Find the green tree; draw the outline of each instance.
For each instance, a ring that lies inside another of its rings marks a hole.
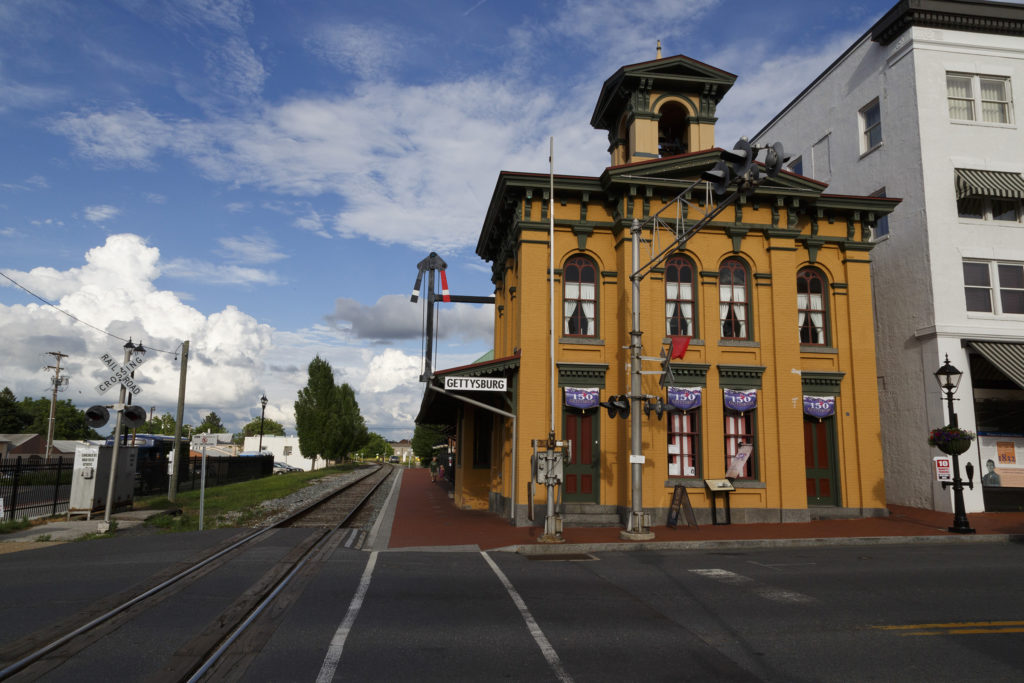
[[[32,418],[18,402],[14,393],[6,386],[0,393],[0,434],[17,434],[26,433],[32,422]]]
[[[196,433],[204,433],[208,432],[214,434],[228,433],[227,428],[223,425],[216,413],[211,411],[196,428]]]
[[[298,391],[298,397],[294,405],[297,431],[304,457],[313,458],[319,455],[326,460],[337,461],[344,460],[348,453],[363,446],[369,436],[352,389],[346,384],[337,387],[330,363],[317,355],[309,364],[307,385]]]
[[[242,431],[234,436],[233,442],[239,445],[243,445],[245,437],[260,435],[261,418],[257,417],[242,427]],[[285,436],[285,429],[281,424],[269,418],[263,419],[263,435]]]
[[[355,452],[361,459],[371,459],[380,456],[386,459],[394,454],[394,450],[384,437],[379,434],[370,432],[367,442]]]
[[[438,425],[427,425],[417,424],[411,442],[412,449],[415,456],[420,461],[423,466],[428,466],[435,453],[434,446],[447,443],[447,431],[445,427]]]
[[[88,425],[84,412],[76,408],[68,398],[54,403],[54,440],[79,440],[100,438],[100,434]],[[51,400],[47,398],[32,399],[24,398],[20,404],[22,412],[30,418],[30,422],[21,433],[28,433],[39,434],[45,438],[49,431],[49,424]]]
[[[156,416],[151,420],[146,422],[139,431],[143,433],[166,435],[171,435],[175,434],[176,419],[169,413]],[[192,426],[185,424],[182,430],[183,438],[187,439]]]

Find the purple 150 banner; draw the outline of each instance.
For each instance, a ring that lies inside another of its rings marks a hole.
[[[830,416],[835,414],[835,397],[819,397],[806,395],[803,397],[804,413],[813,417],[822,418]]]
[[[599,405],[599,388],[584,388],[564,387],[565,405],[571,407],[582,409],[595,408]]]
[[[702,392],[702,387],[683,388],[679,387],[668,387],[668,403],[674,407],[684,411],[696,408],[701,406]]]
[[[724,393],[724,401],[726,408],[742,412],[754,409],[757,405],[757,389],[743,390],[739,390],[723,389]]]

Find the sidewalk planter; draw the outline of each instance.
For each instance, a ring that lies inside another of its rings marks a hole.
[[[975,437],[974,433],[947,425],[943,427],[932,430],[929,435],[928,444],[934,446],[947,455],[959,455],[970,449],[971,443]]]

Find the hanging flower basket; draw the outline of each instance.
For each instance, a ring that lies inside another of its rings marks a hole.
[[[928,439],[929,445],[934,446],[947,455],[959,455],[970,449],[971,443],[975,437],[974,433],[970,431],[947,425],[943,427],[931,430]]]

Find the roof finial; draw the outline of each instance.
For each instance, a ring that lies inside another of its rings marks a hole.
[[[657,41],[657,49],[656,56],[657,60],[662,58],[661,49],[661,43],[660,39],[658,40]]]

